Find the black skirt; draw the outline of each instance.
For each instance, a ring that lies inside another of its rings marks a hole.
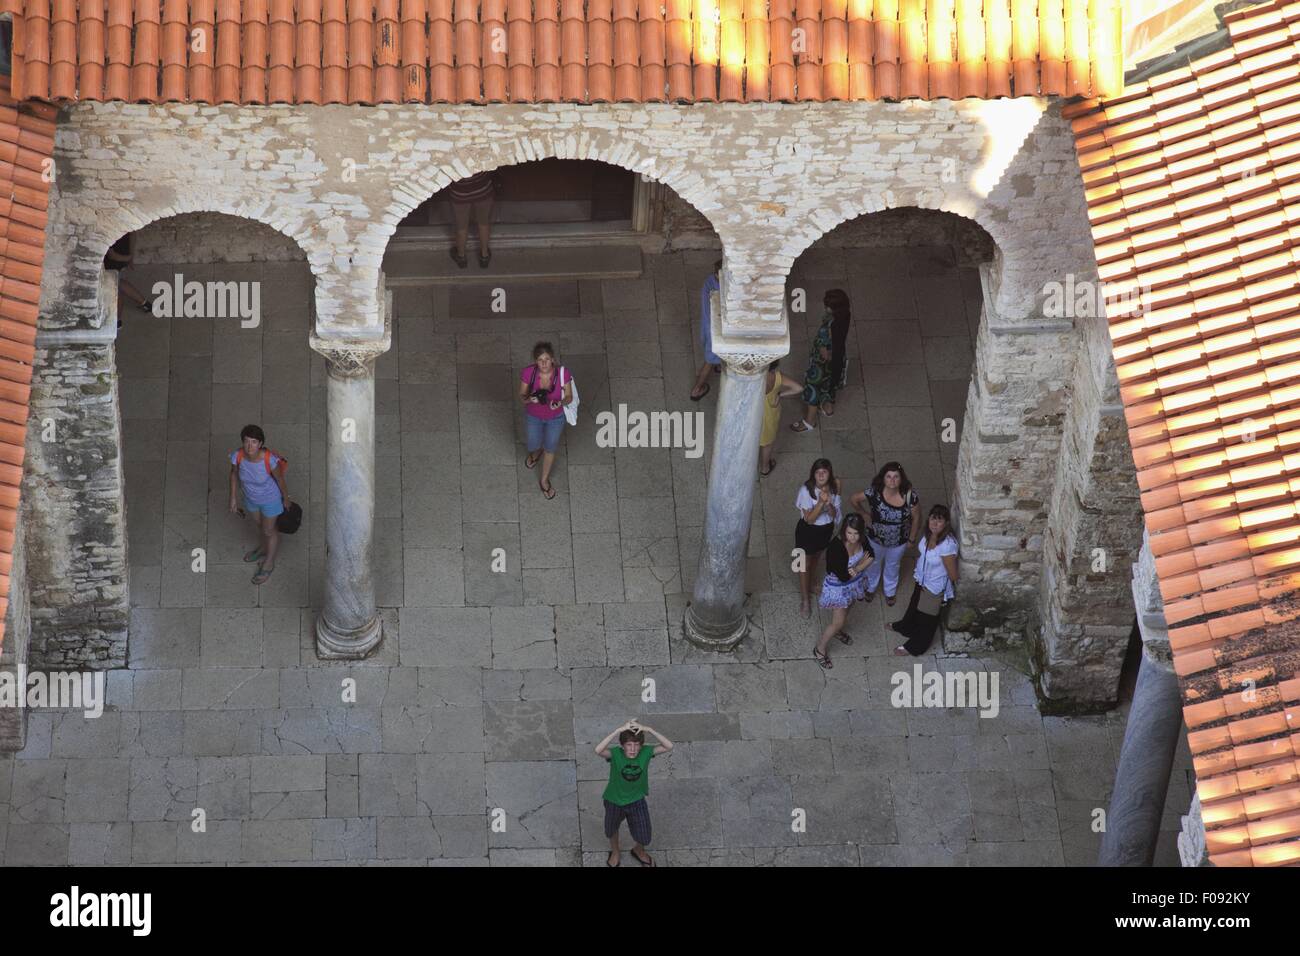
[[[912,656],[922,656],[929,649],[939,624],[939,615],[928,615],[919,611],[918,605],[923,587],[918,582],[914,582],[912,595],[903,618],[890,625],[894,631],[907,638],[903,646]]]
[[[820,525],[810,525],[802,518],[798,521],[795,531],[795,545],[809,555],[819,554],[827,548],[834,534],[834,523],[830,522]]]

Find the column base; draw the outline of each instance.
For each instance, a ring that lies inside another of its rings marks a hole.
[[[316,646],[318,658],[328,660],[357,660],[366,658],[380,645],[383,636],[382,619],[378,613],[367,623],[360,628],[345,630],[337,628],[328,622],[323,613],[318,616],[316,624]]]
[[[702,649],[719,652],[728,652],[735,648],[747,635],[749,628],[748,617],[742,611],[736,619],[720,625],[702,620],[696,615],[694,605],[687,606],[683,620],[683,634],[689,642]]]

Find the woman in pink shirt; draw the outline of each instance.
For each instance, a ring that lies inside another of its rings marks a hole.
[[[556,493],[549,480],[560,438],[566,423],[564,407],[572,402],[572,380],[567,370],[556,362],[551,342],[538,342],[533,349],[534,364],[521,369],[518,396],[525,409],[525,432],[528,455],[525,462],[526,468],[533,469],[541,458],[542,466],[539,487],[547,499],[553,499]]]

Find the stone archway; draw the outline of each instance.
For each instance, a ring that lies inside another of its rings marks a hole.
[[[130,268],[142,293],[152,297],[157,283],[203,293],[169,315],[146,315],[130,307],[119,330],[117,278],[101,264],[118,224],[142,221],[137,209],[102,218],[95,233],[70,244],[59,274],[68,289],[93,273],[97,297],[89,302],[52,299],[48,287],[41,314],[24,487],[32,610],[32,660],[46,667],[121,667],[128,663],[128,629],[133,608],[154,609],[156,621],[138,622],[146,655],[187,634],[181,622],[162,620],[196,614],[232,544],[208,539],[207,518],[223,475],[212,459],[215,436],[234,448],[241,425],[265,420],[260,394],[264,361],[278,390],[273,422],[282,432],[271,441],[299,464],[304,503],[309,485],[309,319],[315,282],[303,250],[267,223],[204,211],[146,218],[150,250]],[[228,257],[233,250],[211,246],[204,231],[232,236],[218,226],[240,222],[298,250],[297,262],[275,263],[274,275],[264,280],[261,262],[233,263],[217,273],[202,259]],[[226,314],[227,306],[254,305],[250,315]],[[236,392],[259,389],[252,405]],[[218,317],[193,314],[216,305]],[[199,228],[177,231],[183,221]],[[263,347],[266,329],[274,343]],[[301,571],[305,594],[306,555]]]

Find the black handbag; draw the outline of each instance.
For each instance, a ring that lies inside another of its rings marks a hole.
[[[276,526],[278,531],[284,534],[291,535],[297,532],[302,522],[303,511],[300,505],[291,500],[285,509],[276,519]]]

